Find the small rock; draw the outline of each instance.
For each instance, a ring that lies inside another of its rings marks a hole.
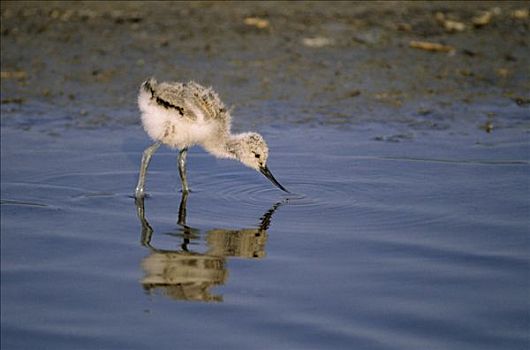
[[[437,52],[453,52],[455,51],[454,47],[451,46],[438,43],[427,42],[423,41],[412,41],[409,43],[409,47],[428,51]]]
[[[512,98],[512,100],[519,106],[524,106],[530,104],[530,98],[518,97]]]
[[[503,78],[507,78],[510,74],[510,70],[506,68],[499,68],[496,70],[496,74],[500,77]]]
[[[396,27],[396,28],[398,31],[411,32],[412,30],[412,26],[410,24],[406,23],[398,23]]]
[[[527,9],[519,9],[512,12],[512,17],[516,19],[521,20],[528,19],[529,15],[529,10]]]
[[[333,39],[317,36],[319,37],[309,38],[303,38],[302,42],[305,46],[314,48],[318,48],[326,46],[331,45],[334,43]]]
[[[27,79],[27,73],[24,71],[1,71],[0,76],[1,79],[14,79],[23,80]]]
[[[445,14],[441,12],[437,12],[435,15],[435,20],[441,25],[442,25],[447,32],[460,32],[465,30],[466,29],[466,25],[462,22],[457,21],[449,19],[446,18]]]
[[[468,49],[464,49],[463,51],[462,49],[462,53],[470,57],[474,57],[478,54],[476,52]]]
[[[244,23],[249,26],[253,26],[259,29],[264,29],[268,27],[269,27],[269,22],[268,20],[257,17],[248,17],[244,19]]]
[[[1,100],[1,104],[23,104],[25,101],[25,99],[23,98],[6,98]]]
[[[345,95],[350,98],[359,96],[361,93],[361,91],[357,89],[354,89],[350,91]]]
[[[492,12],[488,11],[484,11],[479,15],[472,18],[472,22],[475,27],[481,27],[486,25],[490,23],[492,18]]]
[[[447,20],[445,21],[444,22],[444,27],[446,31],[451,32],[460,32],[465,30],[466,29],[466,25],[464,23],[451,20]]]

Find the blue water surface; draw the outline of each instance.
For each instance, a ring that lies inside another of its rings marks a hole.
[[[285,195],[257,173],[231,160],[217,160],[197,147],[188,156],[190,195],[182,199],[174,151],[162,148],[154,156],[147,179],[148,198],[140,204],[132,198],[142,151],[150,143],[139,126],[89,130],[67,130],[57,135],[2,126],[1,249],[1,342],[4,349],[146,349],[150,348],[231,349],[528,349],[529,311],[529,151],[528,132],[518,129],[501,129],[489,134],[472,127],[460,132],[414,132],[414,138],[379,125],[339,128],[330,126],[268,127],[261,129],[270,146],[269,166],[278,180],[293,193]]]

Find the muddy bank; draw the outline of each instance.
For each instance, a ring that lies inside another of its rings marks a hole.
[[[66,127],[91,127],[137,124],[136,91],[141,81],[149,76],[174,80],[196,80],[215,87],[227,104],[235,107],[236,129],[269,124],[335,124],[349,126],[371,122],[400,124],[412,130],[446,130],[462,121],[486,130],[494,128],[528,128],[530,57],[530,22],[527,2],[466,2],[298,3],[273,2],[255,3],[194,2],[190,3],[1,2],[2,124],[25,128],[39,127],[50,131]]]

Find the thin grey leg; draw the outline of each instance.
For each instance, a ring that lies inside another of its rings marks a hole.
[[[144,197],[144,189],[145,179],[148,167],[152,156],[160,146],[160,143],[156,142],[144,150],[142,158],[138,182],[135,192],[135,197],[140,198]]]
[[[179,208],[179,216],[177,224],[179,225],[186,226],[186,216],[187,211],[186,207],[187,205],[187,201],[188,193],[183,191]]]
[[[188,193],[189,191],[186,174],[186,159],[188,148],[184,148],[180,151],[178,160],[179,172],[182,184],[182,192],[184,193]]]

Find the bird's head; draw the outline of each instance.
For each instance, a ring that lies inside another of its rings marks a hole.
[[[237,159],[245,165],[260,172],[274,184],[282,190],[288,192],[273,176],[267,166],[267,161],[269,153],[268,147],[265,141],[261,135],[257,133],[250,132],[238,135],[232,151],[235,155]]]

